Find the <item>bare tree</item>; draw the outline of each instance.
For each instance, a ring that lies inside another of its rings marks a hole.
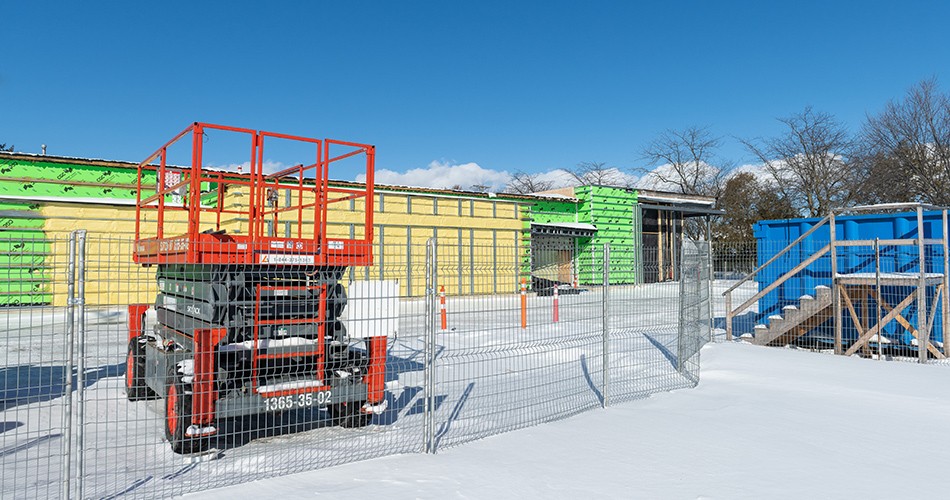
[[[778,120],[788,128],[783,134],[773,138],[741,141],[761,161],[776,180],[776,189],[797,209],[807,216],[823,216],[835,208],[848,205],[854,198],[863,179],[853,167],[852,158],[854,154],[855,143],[846,128],[830,114],[813,111],[811,107],[806,107],[803,112]]]
[[[519,194],[529,194],[548,190],[552,188],[554,184],[552,181],[541,179],[540,174],[531,174],[521,171],[516,171],[506,185],[505,192]]]
[[[939,205],[950,205],[950,95],[940,92],[936,79],[930,79],[921,82],[909,90],[903,100],[889,103],[879,115],[868,118],[862,133],[868,148],[868,170],[873,172],[870,199],[886,197],[883,201],[921,201]]]
[[[603,162],[596,162],[588,161],[579,163],[575,169],[567,171],[579,185],[593,185],[606,186],[629,187],[627,180],[621,171],[615,167],[609,167]]]
[[[741,172],[730,177],[725,184],[721,195],[717,201],[717,207],[725,212],[713,225],[713,236],[716,240],[726,242],[743,242],[754,241],[753,225],[760,220],[796,217],[798,214],[789,201],[777,194],[770,184],[761,182],[750,172]]]
[[[0,151],[8,152],[12,152],[14,151],[14,147],[12,144],[8,146],[6,143],[0,143]]]
[[[717,151],[721,144],[721,138],[713,136],[706,127],[689,127],[682,130],[668,130],[662,133],[643,149],[641,157],[649,162],[650,168],[643,167],[634,169],[641,177],[641,181],[646,181],[660,188],[672,189],[683,194],[693,194],[711,196],[718,196],[721,192],[727,167],[717,155]]]

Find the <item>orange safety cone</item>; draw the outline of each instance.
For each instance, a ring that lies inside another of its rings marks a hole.
[[[526,330],[527,324],[527,298],[526,294],[527,288],[526,279],[522,277],[520,290],[521,298],[521,327]]]
[[[447,330],[447,319],[446,302],[445,289],[444,285],[441,285],[439,290],[440,300],[441,329],[444,331]]]

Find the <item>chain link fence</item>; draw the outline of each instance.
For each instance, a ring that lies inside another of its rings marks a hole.
[[[133,241],[76,232],[68,239],[47,238],[17,260],[37,281],[29,303],[9,304],[0,309],[0,326],[6,347],[2,372],[2,428],[0,432],[0,496],[14,498],[67,498],[164,497],[393,454],[435,451],[492,435],[699,383],[699,349],[709,338],[712,301],[709,244],[684,241],[676,281],[638,284],[643,270],[630,268],[631,259],[611,258],[642,249],[588,246],[570,254],[543,256],[545,262],[556,262],[560,273],[551,279],[533,279],[531,248],[456,241],[374,247],[374,266],[327,269],[265,264],[212,269],[170,265],[145,267],[131,263]]]

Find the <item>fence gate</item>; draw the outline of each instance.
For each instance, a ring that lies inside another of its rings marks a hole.
[[[711,261],[710,244],[706,241],[693,241],[687,240],[683,242],[680,288],[680,310],[678,340],[678,368],[681,373],[687,370],[687,364],[693,363],[698,374],[699,360],[694,358],[705,343],[711,340],[712,329],[711,320],[712,311],[711,290]]]

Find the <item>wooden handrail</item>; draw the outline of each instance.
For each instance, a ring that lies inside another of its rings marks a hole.
[[[738,307],[728,312],[730,313],[743,310],[757,301],[762,297],[779,286],[785,281],[806,268],[811,264],[827,253],[830,249],[832,245],[828,244],[804,260],[743,303]]]
[[[831,219],[831,215],[825,217],[815,225],[771,258],[766,262],[744,277],[721,294],[725,295],[733,291],[741,285],[756,275],[767,266],[786,253]]]

